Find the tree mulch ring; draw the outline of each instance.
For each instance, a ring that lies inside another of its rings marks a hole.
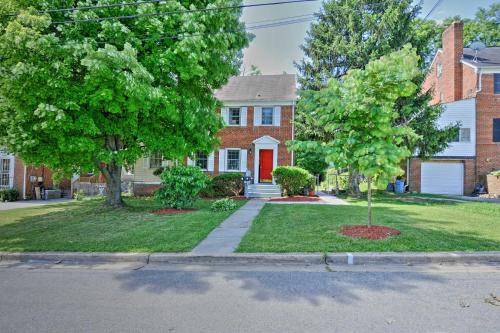
[[[153,211],[154,214],[163,215],[169,215],[176,214],[189,213],[195,211],[195,209],[182,209],[168,208],[164,208],[166,209],[161,209]]]
[[[355,238],[361,238],[373,240],[378,240],[388,238],[388,237],[401,234],[399,230],[393,228],[382,226],[373,226],[369,227],[366,225],[347,225],[341,227],[340,233],[343,235]]]
[[[317,202],[321,200],[319,197],[298,196],[289,196],[291,197],[274,198],[270,199],[270,201],[281,202]]]

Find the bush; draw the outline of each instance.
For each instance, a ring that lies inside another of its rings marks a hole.
[[[307,186],[314,189],[315,179],[313,175],[312,175],[306,170],[299,167],[286,166],[282,166],[277,168],[273,171],[273,175],[276,181],[282,188],[285,194],[289,196],[292,195],[303,194],[305,186]]]
[[[495,170],[497,171],[492,171],[490,174],[490,175],[495,176],[500,176],[500,170]]]
[[[19,198],[19,193],[17,189],[3,189],[5,190],[0,190],[0,202],[9,201],[9,202],[13,201],[17,201]]]
[[[236,204],[234,200],[226,198],[225,199],[221,199],[216,201],[212,203],[211,208],[212,211],[217,212],[222,212],[234,210],[236,208]]]
[[[188,166],[180,165],[169,168],[166,168],[161,175],[162,187],[155,192],[155,198],[167,207],[181,209],[191,207],[199,196],[200,191],[206,186],[208,178],[200,168]]]
[[[244,190],[244,183],[242,180],[242,173],[224,173],[212,178],[203,191],[202,195],[206,197],[213,198],[235,196],[242,194]]]

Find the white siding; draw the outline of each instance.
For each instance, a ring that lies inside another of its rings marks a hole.
[[[438,127],[444,127],[452,123],[461,122],[460,128],[470,128],[470,142],[454,142],[450,143],[447,149],[436,155],[437,156],[475,156],[476,128],[476,101],[473,97],[472,99],[462,100],[450,103],[443,104],[445,110],[438,120]]]

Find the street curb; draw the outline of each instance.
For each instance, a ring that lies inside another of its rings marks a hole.
[[[148,263],[149,253],[118,253],[96,252],[24,252],[14,253],[0,252],[0,260],[31,261],[66,261],[89,262],[97,262],[101,263],[112,262],[135,262]]]
[[[409,252],[345,253],[331,253],[327,254],[317,253],[243,253],[203,255],[188,253],[113,253],[59,252],[34,252],[18,253],[0,252],[0,260],[7,261],[31,261],[76,262],[99,263],[128,262],[168,264],[330,264],[334,265],[393,264],[418,264],[441,263],[500,263],[500,251],[489,251],[485,252],[433,252],[429,253]]]

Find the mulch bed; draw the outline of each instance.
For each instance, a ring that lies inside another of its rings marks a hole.
[[[280,202],[280,201],[291,202],[316,202],[320,201],[320,198],[318,197],[297,196],[290,196],[292,197],[273,198],[269,200],[271,201],[275,201]]]
[[[235,200],[247,200],[247,198],[243,196],[232,196],[234,197],[230,197],[230,199]]]
[[[349,236],[355,238],[361,238],[373,240],[378,240],[388,238],[388,237],[401,234],[399,230],[393,228],[382,226],[373,226],[369,227],[365,225],[350,225],[346,226],[342,226],[340,232],[342,235]]]
[[[160,209],[152,212],[155,214],[161,215],[168,214],[166,215],[176,214],[189,213],[195,211],[195,209],[182,209],[182,210],[171,208],[166,208],[164,209]]]

